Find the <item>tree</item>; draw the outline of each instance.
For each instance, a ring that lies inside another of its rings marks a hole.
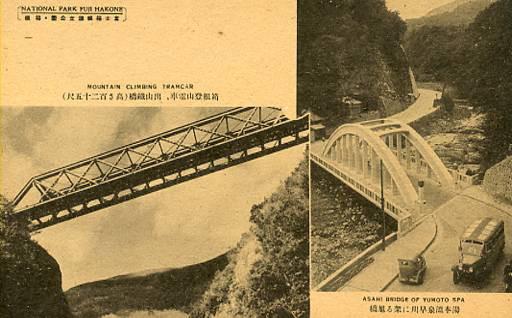
[[[404,84],[409,82],[407,62],[399,43],[407,27],[396,12],[389,12],[383,0],[303,0],[298,2],[298,72],[297,77],[298,111],[312,110],[320,115],[329,117],[336,113],[342,97],[356,93],[370,95],[374,98],[384,94],[388,86],[392,87],[404,96],[409,92]],[[386,80],[388,85],[378,85]]]
[[[469,28],[468,35],[471,41],[471,54],[465,64],[468,70],[468,77],[466,85],[471,93],[470,98],[476,105],[480,105],[487,117],[484,130],[487,139],[484,155],[484,168],[488,167],[501,160],[506,156],[509,145],[512,144],[512,43],[512,29],[509,24],[512,19],[512,0],[502,0],[493,4],[487,9],[481,12]]]

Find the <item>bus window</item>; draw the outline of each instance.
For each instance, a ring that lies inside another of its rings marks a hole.
[[[463,254],[466,254],[476,256],[482,256],[483,244],[476,242],[463,242],[462,245],[462,250]]]

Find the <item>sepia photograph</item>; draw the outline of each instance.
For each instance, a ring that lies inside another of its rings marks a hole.
[[[2,107],[2,200],[0,220],[1,317],[309,317],[309,164],[308,159],[309,115],[289,119],[279,108],[267,107],[180,108],[170,107],[91,107]]]
[[[298,110],[311,113],[311,287],[314,292],[411,292],[500,293],[512,292],[512,137],[510,107],[511,46],[509,42],[512,0],[404,1],[360,0],[314,1],[298,1]],[[379,306],[369,307],[368,315]],[[404,311],[405,306],[391,310]]]
[[[0,318],[241,318],[510,317],[512,293],[512,0],[202,0],[191,2],[172,0],[13,0],[0,2]]]

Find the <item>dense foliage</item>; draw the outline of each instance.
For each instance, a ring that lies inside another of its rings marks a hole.
[[[512,142],[512,36],[512,0],[502,0],[495,3],[479,15],[469,29],[472,50],[466,61],[470,75],[466,77],[464,85],[470,93],[470,97],[477,105],[481,105],[488,116],[484,130],[488,141],[484,157],[489,166],[505,157]]]
[[[0,317],[72,317],[61,288],[61,274],[58,264],[47,252],[36,243],[31,241],[28,229],[26,224],[14,221],[10,216],[11,207],[5,199],[0,196]]]
[[[393,97],[406,95],[411,89],[408,72],[408,65],[400,45],[400,40],[406,29],[405,23],[401,20],[397,13],[389,12],[383,0],[303,0],[298,2],[298,111],[311,110],[320,115],[327,116],[334,113],[343,96],[360,95],[373,105],[378,96],[389,95]]]
[[[510,22],[512,18],[512,0],[499,0],[480,13],[469,26],[462,28],[425,26],[412,33],[407,42],[408,53],[413,66],[420,76],[431,76],[433,80],[442,81],[455,87],[461,95],[470,99],[474,105],[479,106],[481,111],[486,114],[485,133],[487,141],[483,156],[484,169],[503,159],[507,155],[509,146],[512,142],[512,95],[512,30]]]
[[[250,233],[244,236],[237,250],[237,256],[233,258],[224,271],[218,273],[202,300],[191,314],[192,317],[309,317],[309,232],[308,165],[305,159],[278,190],[261,203],[254,206],[251,211],[251,220],[253,224]]]
[[[411,32],[406,39],[404,46],[408,55],[411,66],[418,81],[435,81],[447,84],[455,82],[464,64],[460,63],[463,59],[467,50],[467,41],[465,37],[465,27],[453,26],[444,27],[438,26],[425,26]]]

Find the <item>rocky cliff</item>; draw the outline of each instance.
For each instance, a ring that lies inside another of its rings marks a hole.
[[[483,183],[485,190],[498,198],[507,200],[508,202],[512,202],[512,157],[507,157],[507,158],[490,168],[486,171]]]
[[[26,226],[9,221],[8,213],[9,208],[2,198],[0,217],[0,317],[11,318],[25,317],[38,318],[54,317],[59,318],[72,317],[61,286],[61,274],[59,266],[55,259],[51,256],[40,246],[30,239]]]
[[[355,96],[371,108],[385,107],[387,102],[382,105],[382,97],[387,101],[405,102],[407,95],[413,92],[408,62],[401,45],[401,40],[406,29],[405,24],[396,13],[389,12],[383,0],[354,0],[320,1],[306,0],[299,3],[298,46],[298,111],[311,110],[320,115],[329,116],[336,113],[344,96]]]

